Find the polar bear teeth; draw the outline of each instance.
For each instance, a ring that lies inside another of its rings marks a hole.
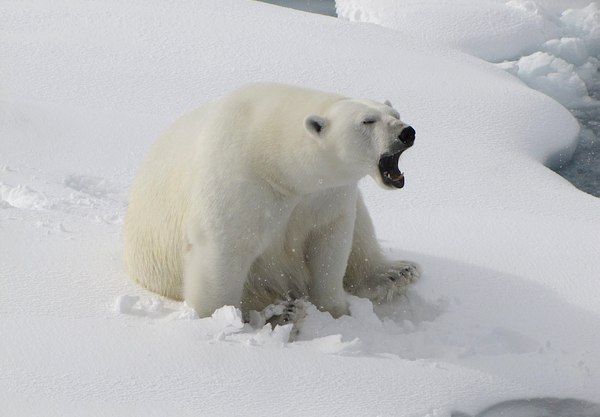
[[[379,168],[383,183],[386,185],[396,188],[402,188],[404,185],[404,176],[402,172],[398,169],[398,161],[402,151],[391,155],[384,155],[380,157],[379,164]]]

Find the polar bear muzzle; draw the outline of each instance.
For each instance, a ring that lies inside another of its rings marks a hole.
[[[398,164],[399,158],[403,152],[414,144],[415,136],[415,130],[409,126],[402,130],[396,143],[401,142],[400,149],[381,155],[378,164],[382,180],[385,185],[395,188],[402,188],[404,185],[404,175],[398,168]]]
[[[398,169],[398,164],[399,158],[403,151],[401,151],[394,154],[385,154],[380,157],[378,165],[382,180],[385,185],[396,188],[402,188],[404,185],[404,176],[402,172]]]

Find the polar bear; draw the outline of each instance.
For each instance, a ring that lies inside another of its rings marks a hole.
[[[240,307],[245,316],[252,310],[260,311],[279,302],[286,306],[274,323],[284,323],[300,318],[298,300],[307,300],[335,317],[348,313],[347,292],[380,303],[402,293],[406,286],[419,277],[418,267],[411,262],[385,260],[375,236],[374,228],[357,185],[358,180],[369,174],[383,189],[403,188],[405,178],[398,168],[399,157],[415,140],[415,130],[401,121],[398,113],[389,102],[380,103],[286,85],[262,83],[244,87],[182,117],[159,138],[145,159],[132,187],[124,228],[125,260],[129,276],[148,289],[164,296],[185,301],[202,317],[209,316],[218,308],[228,304]]]

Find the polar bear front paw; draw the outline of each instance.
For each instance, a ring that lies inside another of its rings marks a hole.
[[[278,325],[283,326],[289,324],[293,325],[289,338],[290,342],[295,340],[298,335],[302,325],[302,323],[306,315],[304,300],[300,299],[294,299],[271,305],[265,308],[264,311],[266,322],[270,324],[273,328]]]
[[[406,287],[408,285],[416,281],[420,276],[419,267],[415,264],[405,261],[399,261],[389,265],[387,272],[383,274],[385,274],[389,280],[393,282],[398,286]]]
[[[372,287],[367,290],[371,293],[363,294],[376,303],[388,302],[405,292],[406,288],[420,278],[420,271],[418,266],[413,263],[405,261],[399,261],[382,265],[376,272],[374,282]]]

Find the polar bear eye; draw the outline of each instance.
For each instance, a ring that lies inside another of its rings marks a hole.
[[[362,121],[364,122],[361,122],[365,125],[367,125],[375,123],[376,120],[373,118],[368,118]]]

